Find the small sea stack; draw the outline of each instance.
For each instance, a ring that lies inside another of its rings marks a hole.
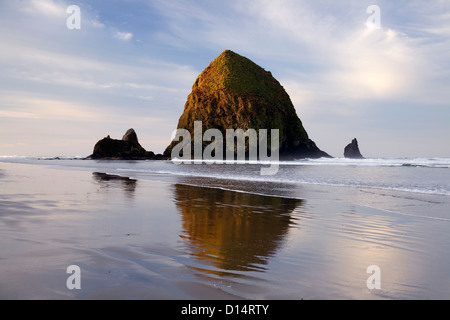
[[[113,139],[108,135],[108,136],[100,140],[95,144],[93,152],[87,159],[101,159],[124,160],[157,160],[165,158],[161,155],[155,155],[155,153],[151,151],[146,151],[140,144],[135,130],[131,128],[125,134],[121,140]]]
[[[364,158],[360,152],[357,139],[353,139],[351,143],[346,146],[344,150],[344,156],[345,158],[356,159],[364,159]]]

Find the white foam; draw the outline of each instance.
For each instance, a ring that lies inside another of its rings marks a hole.
[[[208,178],[231,181],[264,182],[268,182],[284,184],[289,184],[320,185],[334,187],[352,187],[384,190],[406,192],[425,194],[432,194],[437,195],[450,196],[450,191],[442,189],[427,189],[415,187],[401,186],[388,186],[380,184],[376,184],[370,185],[355,181],[353,183],[321,180],[319,179],[303,179],[296,177],[291,179],[289,178],[277,176],[243,175],[218,173],[191,171],[148,170],[144,169],[136,169],[118,168],[117,171],[123,171],[140,173],[157,174],[190,177]]]
[[[245,181],[259,183],[278,183],[290,185],[316,185],[375,189],[445,196],[450,196],[450,185],[446,177],[450,172],[446,170],[442,171],[435,171],[434,168],[450,168],[450,159],[444,158],[426,158],[408,159],[404,158],[386,159],[363,159],[359,160],[339,158],[308,159],[293,161],[283,161],[277,162],[281,167],[279,173],[273,176],[260,176],[259,167],[271,163],[258,161],[248,162],[230,161],[220,165],[202,165],[198,164],[186,165],[176,165],[170,161],[136,161],[138,162],[83,160],[73,157],[67,157],[61,158],[49,157],[0,156],[1,162],[40,164],[68,167],[76,167],[104,172],[121,173],[141,179],[146,179],[146,175],[152,175],[209,178],[224,180]],[[362,177],[352,169],[356,167],[374,167],[374,170],[363,170],[371,174]],[[377,170],[376,167],[395,167],[394,171]],[[316,170],[307,170],[306,166],[318,166]],[[391,172],[398,174],[400,179],[390,177]],[[423,167],[419,171],[415,166]],[[419,172],[423,176],[417,176]]]
[[[348,166],[392,166],[396,167],[409,166],[413,167],[416,166],[443,168],[450,168],[450,158],[376,158],[357,159],[339,158],[320,158],[318,159],[307,159],[291,161],[283,161],[279,163],[282,165],[325,165]]]
[[[363,207],[372,208],[370,209],[380,210],[388,213],[393,214],[411,217],[427,219],[435,220],[440,221],[446,221],[446,222],[450,221],[450,219],[446,218],[437,217],[420,215],[409,214],[396,211],[395,211],[384,209],[381,208],[368,205],[360,205]]]

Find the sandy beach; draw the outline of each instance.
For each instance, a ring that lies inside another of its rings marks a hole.
[[[6,163],[0,162],[0,299],[287,299],[446,299],[450,297],[449,258],[448,220],[398,214],[358,204],[358,195],[368,196],[361,190],[310,185],[302,187],[303,198],[272,196],[192,185],[192,181],[183,177],[170,182],[138,179],[93,171],[88,168]],[[69,290],[66,284],[68,277],[67,266],[78,265],[81,271],[81,289]],[[381,289],[369,289],[367,268],[373,265],[379,266],[381,273]],[[408,205],[408,200],[389,197],[400,205]]]

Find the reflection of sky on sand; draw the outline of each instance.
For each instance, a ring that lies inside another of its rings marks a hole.
[[[436,221],[390,214],[379,210],[349,204],[345,202],[333,201],[331,206],[324,206],[324,203],[313,200],[305,200],[304,205],[299,209],[308,211],[313,219],[305,221],[299,229],[294,228],[290,230],[287,240],[289,244],[278,257],[272,266],[272,271],[278,268],[284,271],[285,276],[281,278],[286,287],[298,286],[304,288],[303,292],[310,298],[331,298],[342,297],[354,299],[415,299],[441,297],[443,292],[448,292],[449,279],[445,272],[450,260],[444,252],[448,252],[448,240],[442,238],[447,226]],[[366,271],[371,264],[381,267],[381,290],[369,290],[365,284],[370,275]],[[288,257],[291,263],[302,268],[288,270],[280,261]]]

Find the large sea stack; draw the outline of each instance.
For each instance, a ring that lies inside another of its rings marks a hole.
[[[287,93],[277,80],[268,72],[250,60],[227,49],[209,65],[197,78],[187,99],[183,113],[179,119],[177,129],[187,129],[193,138],[195,121],[202,121],[203,132],[209,129],[219,129],[225,138],[225,129],[255,129],[258,133],[260,129],[267,129],[270,134],[270,129],[279,129],[280,149],[280,158],[308,158],[331,157],[326,153],[320,150],[308,136]],[[180,142],[174,140],[164,152],[164,156],[170,156],[172,148]],[[203,142],[203,149],[207,146],[208,142]]]

